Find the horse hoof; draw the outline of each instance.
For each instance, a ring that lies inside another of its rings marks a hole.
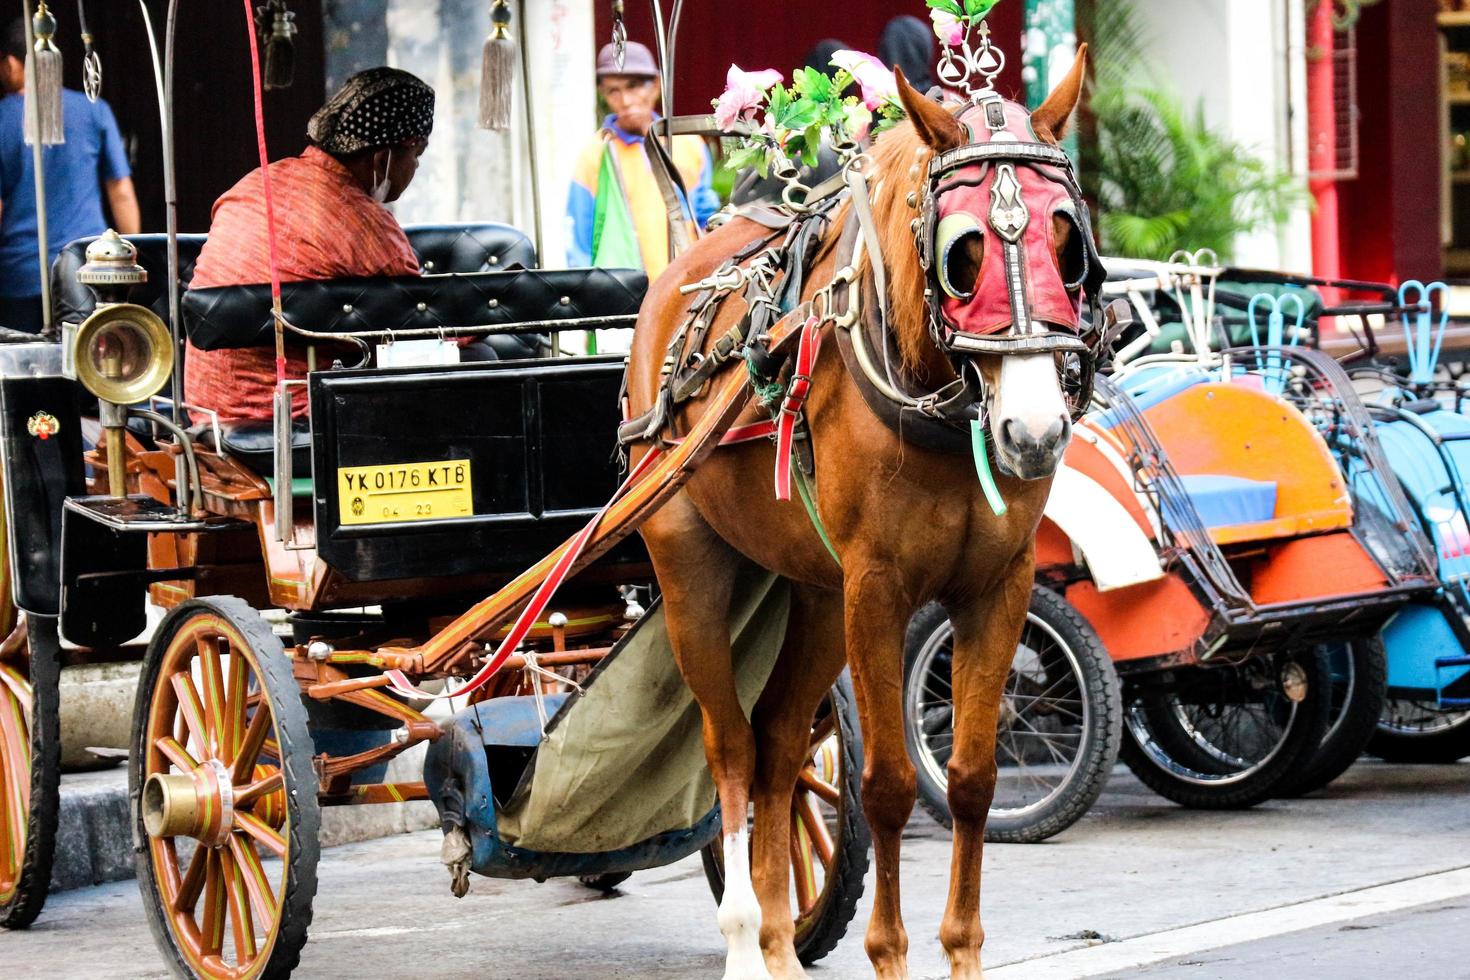
[[[732,956],[727,963],[727,967],[723,980],[775,980],[767,969],[763,961],[758,958],[753,962],[743,958],[741,962],[736,962],[736,958]]]

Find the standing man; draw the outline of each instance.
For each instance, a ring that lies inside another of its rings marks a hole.
[[[653,55],[645,45],[627,42],[623,67],[618,67],[613,44],[606,44],[597,59],[598,90],[611,112],[578,159],[568,199],[567,220],[571,230],[567,263],[574,267],[634,263],[638,258],[652,280],[668,265],[668,212],[646,156],[645,140],[657,115],[662,89]],[[675,136],[672,156],[690,198],[683,204],[701,229],[720,204],[711,186],[712,164],[706,145],[697,136]],[[636,234],[636,256],[624,248],[615,260],[608,257],[619,252],[600,233],[621,222]]]
[[[105,191],[114,228],[121,234],[136,234],[140,228],[139,209],[122,140],[113,113],[105,101],[90,102],[83,93],[65,88],[62,93],[65,143],[43,148],[49,263],[73,239],[101,234],[108,226],[102,210],[102,195]],[[27,44],[23,21],[16,19],[0,40],[0,82],[4,95],[0,99],[0,326],[38,334],[43,325],[38,247],[38,227],[32,149],[23,142],[23,109]]]

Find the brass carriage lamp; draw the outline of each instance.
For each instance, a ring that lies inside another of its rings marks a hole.
[[[104,429],[109,493],[117,498],[126,495],[124,452],[127,406],[149,399],[167,383],[174,365],[170,331],[159,316],[143,306],[125,301],[132,287],[147,281],[147,271],[137,264],[137,248],[110,229],[87,247],[85,264],[77,271],[76,281],[91,288],[97,298],[96,310],[79,325],[64,325],[64,373],[77,380],[100,401],[100,421]]]

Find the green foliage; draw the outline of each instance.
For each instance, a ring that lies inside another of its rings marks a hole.
[[[963,5],[957,0],[925,0],[928,8],[940,10],[953,16],[968,21],[971,25],[976,24],[986,16],[997,4],[1000,0],[963,0]]]
[[[1082,146],[1085,191],[1099,203],[1099,230],[1104,252],[1126,257],[1166,260],[1177,250],[1214,249],[1225,261],[1231,257],[1237,236],[1267,225],[1280,225],[1298,208],[1309,205],[1310,198],[1298,179],[1273,167],[1208,125],[1200,105],[1192,110],[1143,70],[1143,35],[1130,4],[1114,0],[1090,4],[1089,22],[1079,25],[1094,41],[1093,130]]]

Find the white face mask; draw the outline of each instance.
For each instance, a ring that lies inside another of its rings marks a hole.
[[[382,181],[375,181],[370,191],[370,195],[374,201],[380,204],[386,203],[390,189],[390,182],[389,175],[391,171],[392,155],[393,150],[389,149]]]

